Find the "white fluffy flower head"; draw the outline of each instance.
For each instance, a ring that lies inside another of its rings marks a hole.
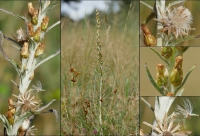
[[[164,8],[164,10],[162,10],[159,6],[157,10],[159,18],[155,20],[162,24],[163,28],[162,27],[161,32],[167,32],[167,35],[169,35],[173,34],[176,39],[179,37],[181,37],[189,34],[189,31],[192,30],[191,26],[193,18],[191,12],[186,8],[182,6],[178,6],[180,7],[174,7],[176,8],[172,9],[169,7]]]

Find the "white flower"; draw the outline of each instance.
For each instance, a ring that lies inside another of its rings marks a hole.
[[[182,6],[177,7],[172,10],[168,7],[165,8],[164,11],[158,6],[157,13],[158,11],[159,18],[155,20],[161,23],[163,27],[161,30],[161,32],[167,32],[168,35],[171,35],[171,32],[175,37],[176,39],[185,35],[188,35],[189,31],[192,30],[191,26],[193,18],[191,12],[186,8]]]

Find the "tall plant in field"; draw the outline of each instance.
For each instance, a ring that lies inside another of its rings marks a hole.
[[[66,30],[62,29],[64,33],[62,55],[70,59],[69,64],[63,61],[62,69],[65,63],[71,67],[63,70],[63,79],[64,83],[62,88],[63,92],[62,102],[61,106],[62,110],[61,118],[63,127],[61,131],[63,135],[137,135],[138,133],[138,88],[137,84],[138,72],[138,63],[134,63],[136,59],[135,55],[137,51],[129,49],[133,47],[137,49],[137,46],[132,46],[132,42],[133,40],[130,35],[134,35],[135,31],[132,30],[136,27],[137,32],[137,26],[132,24],[137,22],[137,19],[134,20],[134,14],[130,13],[134,10],[134,6],[140,4],[136,1],[130,4],[130,9],[118,14],[109,13],[112,15],[104,15],[96,9],[96,18],[89,20],[85,16],[85,20],[77,23],[68,22],[66,26],[68,32],[70,32],[70,36],[65,35]],[[71,41],[71,46],[65,46],[65,43]],[[86,23],[83,30],[82,23]],[[127,53],[128,50],[132,53]],[[75,26],[74,28],[70,26]]]
[[[156,0],[156,1],[153,7],[143,1],[139,1],[147,7],[151,9],[152,11],[141,24],[141,28],[143,32],[144,40],[144,44],[147,46],[175,46],[180,43],[184,41],[191,40],[197,38],[199,38],[199,36],[193,35],[189,35],[189,32],[196,29],[191,27],[191,26],[193,22],[193,18],[191,12],[187,8],[182,5],[185,1],[186,0],[179,1],[177,0],[170,3],[166,6],[166,1],[164,0]],[[153,37],[151,31],[153,29],[148,27],[148,22],[152,19],[157,22],[157,34],[156,39],[154,35]]]
[[[30,84],[34,78],[34,73],[35,69],[39,67],[40,65],[54,57],[60,53],[60,50],[53,54],[45,58],[44,53],[45,43],[42,42],[46,33],[54,27],[60,23],[60,20],[56,23],[49,27],[48,28],[49,18],[47,14],[51,9],[57,5],[57,3],[46,0],[39,2],[39,9],[35,9],[32,4],[33,3],[28,3],[28,17],[24,16],[20,16],[7,10],[1,9],[0,10],[1,11],[14,16],[18,18],[23,20],[25,24],[24,29],[20,28],[17,30],[16,34],[13,39],[4,35],[3,32],[0,32],[0,50],[5,60],[11,64],[18,74],[19,78],[19,83],[15,83],[12,79],[12,81],[16,86],[20,92],[17,94],[13,94],[8,100],[8,110],[6,116],[0,113],[0,118],[4,125],[4,135],[17,135],[21,136],[30,135],[34,135],[36,129],[30,125],[34,115],[43,113],[47,113],[52,112],[57,116],[57,111],[53,109],[43,111],[50,106],[56,99],[51,100],[47,105],[42,105],[42,100],[38,97],[38,93],[44,93],[45,90],[43,89],[40,81],[36,81],[38,82],[30,88]],[[12,59],[9,58],[3,49],[3,41],[4,39],[8,40],[14,43],[14,47],[16,47],[20,52],[19,54],[20,58],[20,62],[16,62]]]

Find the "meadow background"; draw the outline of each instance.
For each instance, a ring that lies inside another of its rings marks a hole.
[[[151,124],[153,124],[155,117],[155,116],[151,109],[140,99],[140,125],[141,129],[143,129],[144,134],[148,134],[151,133],[151,128],[142,123],[145,121]],[[177,97],[170,108],[168,113],[168,117],[173,111],[175,111],[176,106],[178,105],[182,106],[184,98],[185,99],[189,99],[193,107],[193,112],[191,112],[199,115],[200,113],[200,97]],[[185,123],[186,124],[182,125],[181,130],[184,131],[182,130],[192,131],[191,135],[200,135],[200,128],[199,130],[200,122],[200,118],[199,116],[197,117],[191,117],[191,119],[186,119]],[[154,108],[155,102],[155,97],[142,97],[150,103],[153,108]]]
[[[60,59],[59,55],[54,58],[46,62],[36,69],[34,79],[32,82],[34,85],[38,79],[41,82],[46,92],[41,92],[39,96],[42,100],[43,104],[46,104],[53,99],[58,100],[52,104],[48,109],[52,108],[57,110],[59,116],[60,114]],[[18,88],[9,80],[11,79],[18,83],[19,83],[19,78],[14,68],[6,61],[0,52],[0,113],[5,115],[7,111],[8,106],[7,99],[13,95],[11,94],[18,94]],[[40,115],[36,115],[31,125],[35,125],[38,130],[36,134],[45,135],[60,135],[60,116],[57,123],[54,114],[42,114]],[[25,25],[24,21],[17,18],[11,15],[8,15],[0,11],[0,29],[6,36],[11,37],[14,35],[19,28],[25,29]],[[60,49],[60,26],[58,25],[46,34],[43,41],[46,45],[44,53],[48,56]],[[28,9],[27,4],[32,1],[0,1],[0,8],[7,10],[19,15],[24,16],[28,16]],[[20,57],[20,52],[16,48],[11,45],[11,42],[9,42],[4,39],[3,47],[5,52],[10,58],[15,60],[15,62],[19,63]],[[60,19],[60,1],[54,9],[50,11],[47,15],[50,19],[49,26],[56,22]],[[0,135],[3,135],[3,124],[4,123],[0,122]],[[38,2],[33,0],[33,5],[35,8],[39,7]],[[33,85],[31,83],[30,88]]]
[[[105,135],[125,135],[132,134],[134,135],[138,133],[138,94],[139,58],[139,53],[138,49],[139,45],[138,29],[139,17],[139,1],[132,1],[132,6],[130,9],[130,2],[122,5],[122,9],[118,14],[110,13],[111,14],[100,13],[101,22],[100,35],[100,39],[102,46],[102,51],[104,63],[103,68],[103,86],[102,115],[103,124],[101,128],[99,121],[99,72],[98,74],[99,64],[97,58],[96,47],[96,20],[95,13],[79,22],[74,22],[67,18],[63,18],[63,24],[61,40],[61,88],[62,97],[61,110],[61,131],[63,135],[95,135],[99,135],[102,128],[104,136]],[[76,82],[72,82],[71,80],[73,76],[69,69],[73,68],[82,73],[75,78]]]
[[[190,35],[200,35],[200,28],[199,24],[200,18],[199,13],[200,5],[200,1],[190,0],[186,0],[186,1],[183,6],[189,9],[190,10],[193,17],[193,24],[191,26],[192,28],[196,28],[196,30],[194,30],[190,31]],[[151,12],[151,9],[148,8],[144,5],[140,3],[140,25]],[[186,46],[200,46],[199,42],[200,40],[198,37],[197,39],[186,41],[179,44],[177,45]],[[155,37],[156,37],[156,21],[152,19],[147,25],[150,30]],[[154,1],[152,0],[141,0],[152,6],[154,5]],[[143,40],[143,35],[141,32],[140,41],[140,46],[145,46]],[[175,0],[167,0],[166,3],[166,5],[171,2]]]

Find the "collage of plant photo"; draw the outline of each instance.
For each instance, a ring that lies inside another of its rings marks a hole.
[[[199,81],[198,77],[199,61],[200,54],[199,53],[199,39],[200,29],[198,23],[198,10],[200,6],[200,1],[191,1],[183,0],[179,1],[155,0],[157,1],[140,0],[140,7],[140,58],[140,107],[139,113],[140,115],[140,135],[153,135],[176,136],[174,135],[182,136],[189,135],[193,136],[200,135],[200,128],[199,130],[200,122],[199,113],[200,105],[198,104],[200,99],[199,88]]]
[[[200,18],[200,1],[190,0],[101,0],[97,1],[87,0],[44,0],[8,1],[0,1],[0,136],[77,136],[81,135],[102,136],[120,135],[131,136],[144,136],[148,135],[157,136],[196,136],[200,135],[200,79],[198,75],[200,67],[200,28],[198,22]]]

